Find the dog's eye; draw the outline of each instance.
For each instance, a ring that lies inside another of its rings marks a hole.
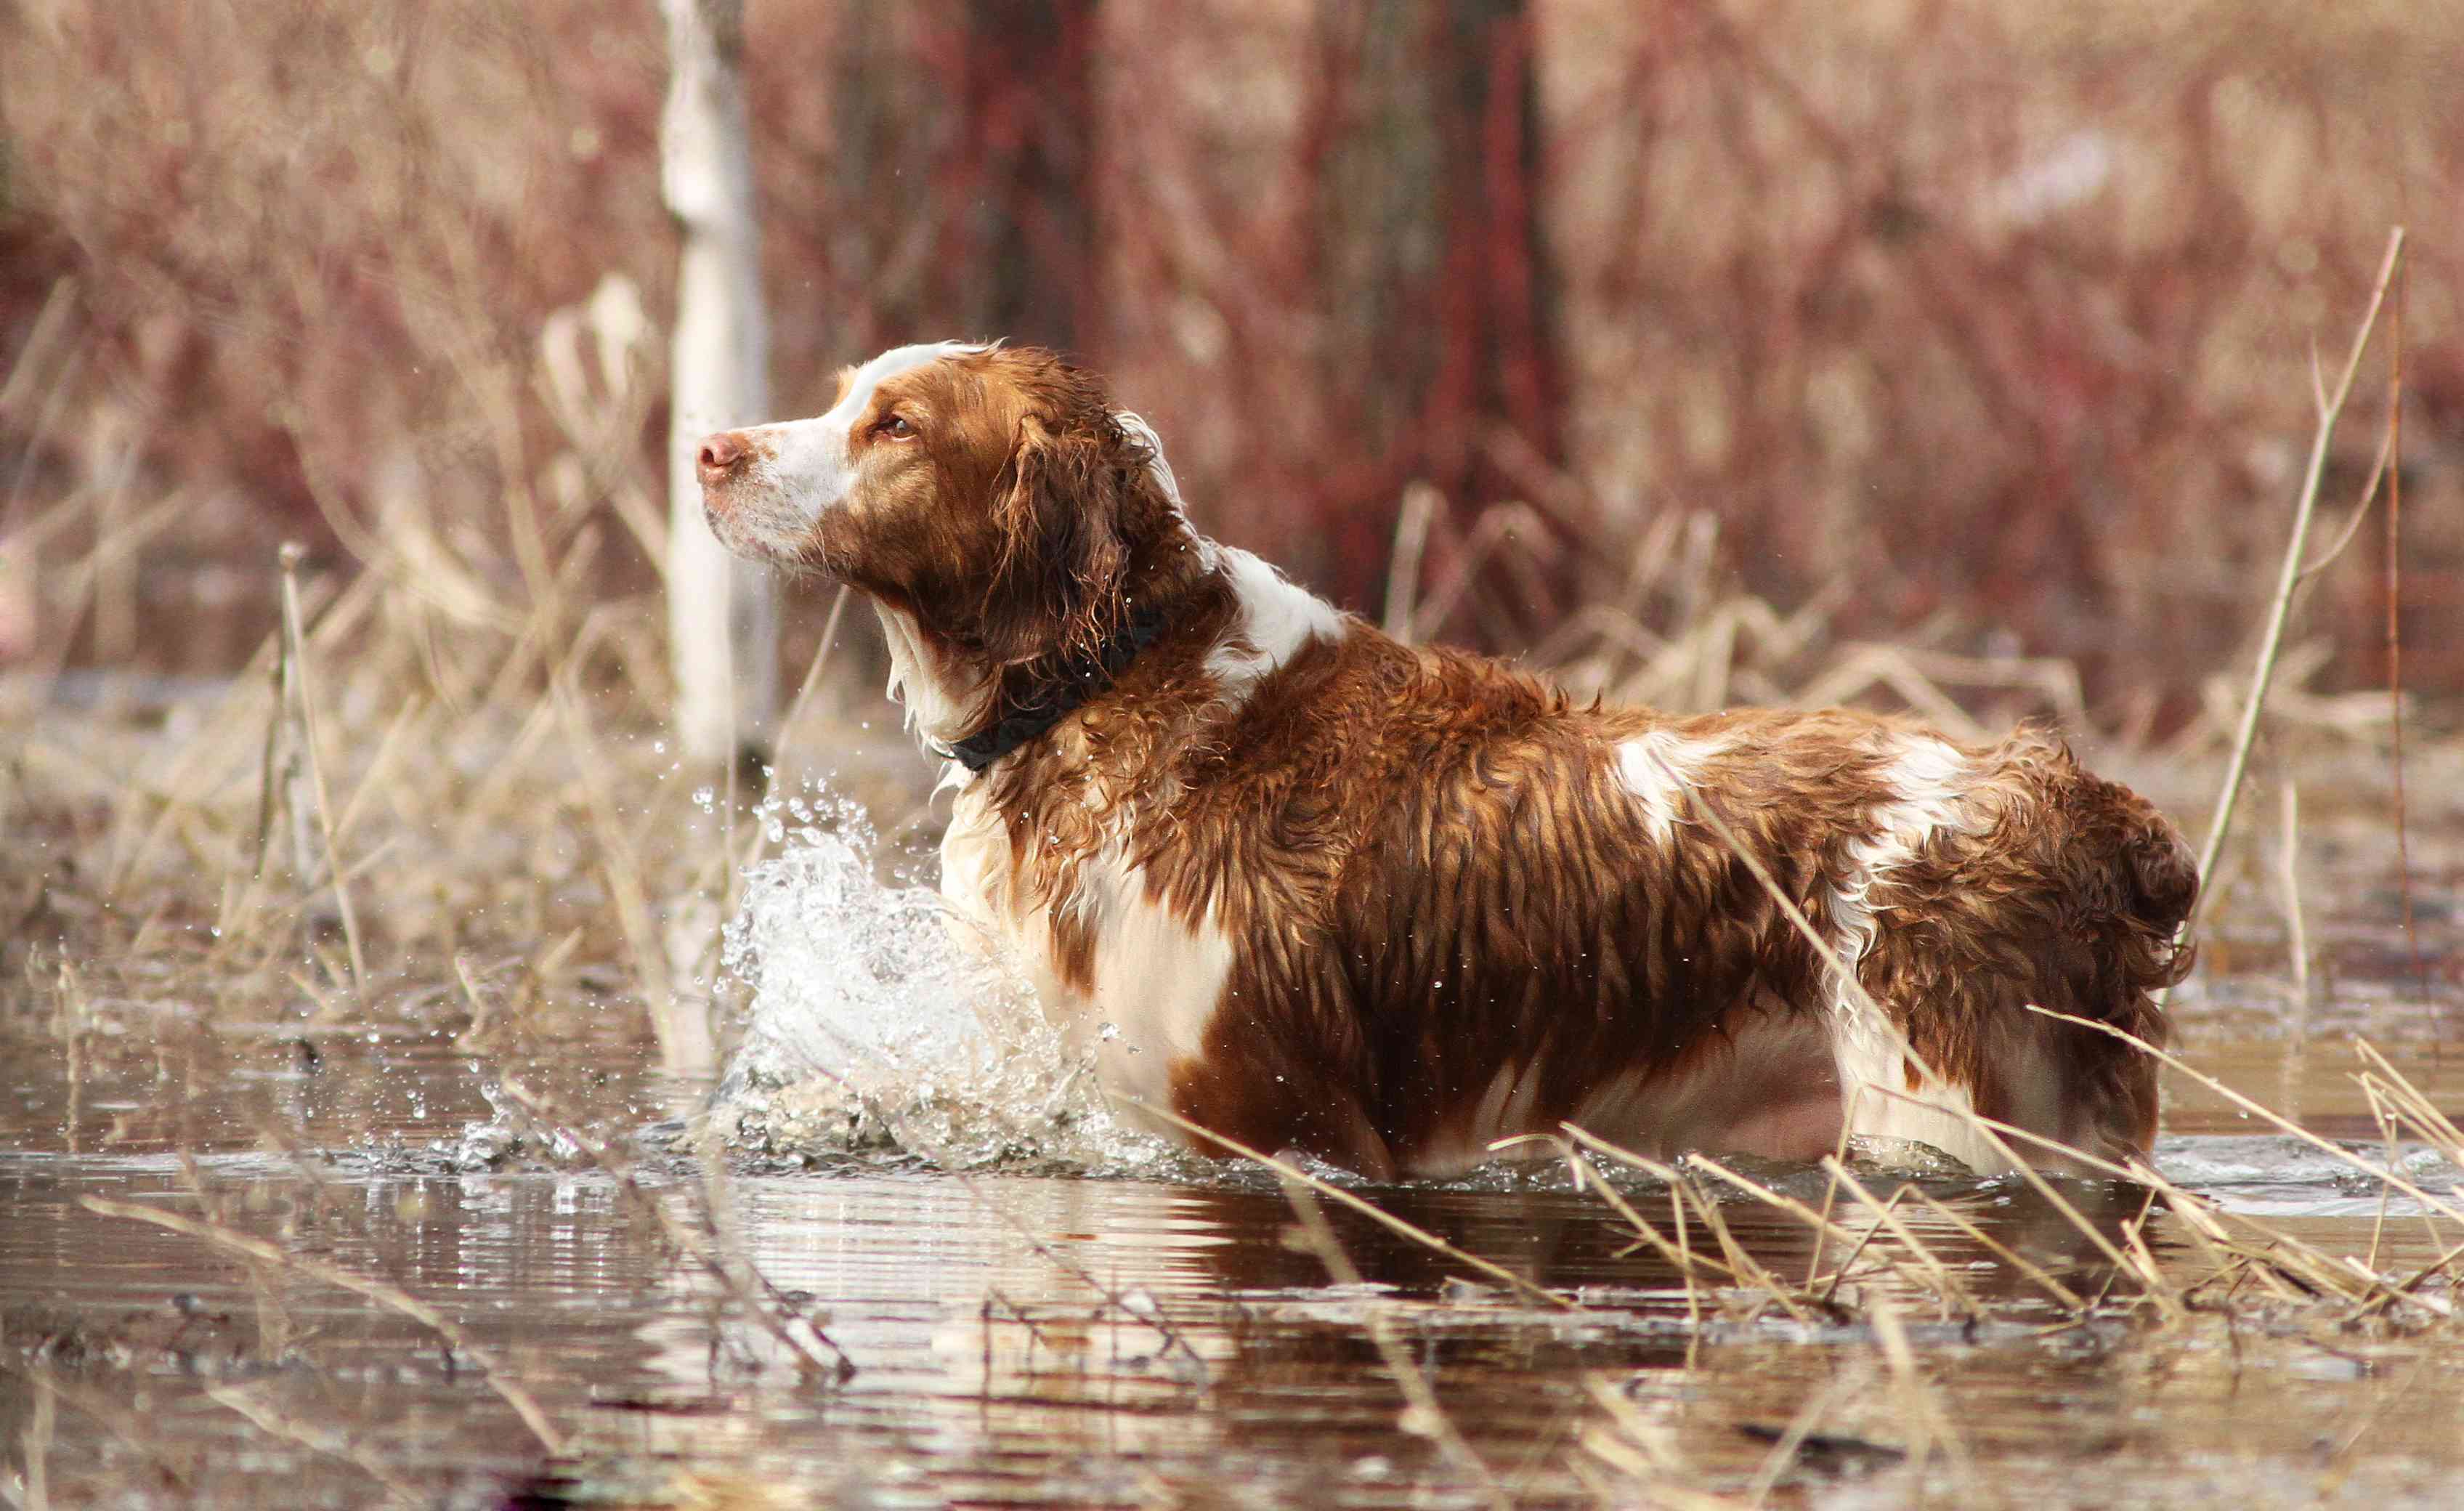
[[[878,432],[893,439],[910,439],[916,433],[913,425],[903,416],[894,413],[882,419],[875,427]]]

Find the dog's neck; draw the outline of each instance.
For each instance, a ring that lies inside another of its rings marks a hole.
[[[929,754],[957,762],[970,774],[979,774],[1013,751],[1034,742],[1091,698],[1099,696],[1149,646],[1187,620],[1206,613],[1207,585],[1221,580],[1219,547],[1182,527],[1141,554],[1126,576],[1110,621],[1115,627],[1091,651],[1059,652],[1010,665],[998,664],[921,624],[911,611],[875,600],[891,664],[887,693],[905,706],[908,723]]]
[[[978,775],[1013,751],[1040,737],[1089,699],[1103,692],[1164,629],[1168,622],[1159,610],[1133,615],[1093,651],[1064,657],[1050,673],[1039,678],[1021,698],[996,697],[992,721],[939,753]]]

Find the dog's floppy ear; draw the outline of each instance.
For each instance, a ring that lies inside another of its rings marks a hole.
[[[1051,421],[1031,413],[1023,419],[1008,465],[995,484],[994,523],[1002,540],[980,623],[984,651],[1000,663],[1012,664],[1056,655],[1094,658],[1123,621],[1122,586],[1130,557],[1123,532],[1131,472],[1116,425],[1107,413]]]

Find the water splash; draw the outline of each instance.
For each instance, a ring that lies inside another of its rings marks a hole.
[[[1170,1157],[1161,1143],[1121,1126],[1103,1102],[1089,1055],[1070,1055],[1019,974],[1002,960],[962,945],[937,894],[921,886],[883,884],[872,864],[876,839],[855,804],[825,796],[816,801],[791,798],[763,813],[779,853],[746,871],[742,907],[724,933],[723,966],[750,994],[747,1031],[713,1102],[721,1131],[740,1148],[777,1155],[817,1157],[901,1152],[951,1168],[1035,1165],[1111,1171],[1152,1170]]]

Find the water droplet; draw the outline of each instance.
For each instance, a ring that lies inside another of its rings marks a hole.
[[[1100,1040],[1108,1041],[1115,1040],[1119,1037],[1119,1029],[1117,1024],[1107,1021],[1099,1025],[1098,1036]]]

